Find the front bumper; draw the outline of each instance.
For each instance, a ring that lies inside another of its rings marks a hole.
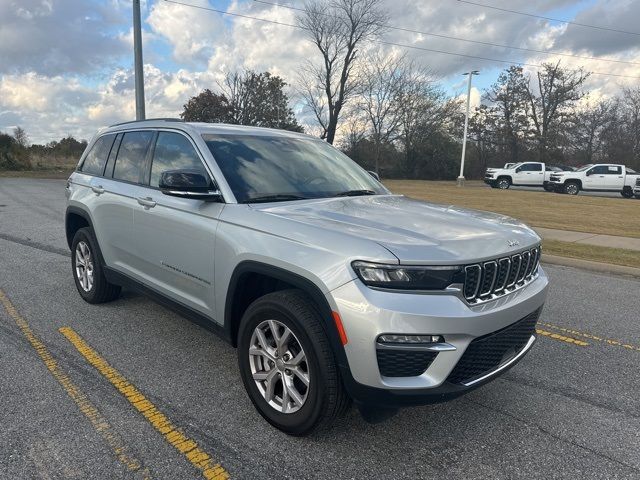
[[[495,185],[496,181],[496,179],[495,178],[485,177],[483,182],[491,186]]]
[[[346,284],[330,293],[342,320],[348,340],[344,348],[348,364],[343,369],[345,384],[354,399],[360,402],[385,406],[411,405],[441,402],[460,395],[493,379],[519,361],[531,347],[535,338],[526,337],[520,350],[486,373],[475,378],[473,382],[449,381],[468,347],[474,340],[507,328],[541,308],[546,298],[548,279],[540,267],[537,278],[521,289],[498,299],[479,305],[469,305],[457,296],[446,294],[424,294],[393,292],[370,289],[358,280]],[[445,343],[456,348],[438,352],[423,373],[412,376],[382,376],[376,345],[377,337],[382,334],[421,335],[438,335],[444,337]]]

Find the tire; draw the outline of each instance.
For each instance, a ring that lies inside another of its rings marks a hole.
[[[511,182],[509,178],[499,178],[496,182],[496,188],[501,189],[509,189]]]
[[[549,192],[553,192],[555,189],[553,185],[545,184],[543,187],[545,191]]]
[[[640,199],[640,195],[634,195],[636,199]]]
[[[290,435],[301,436],[329,427],[346,409],[351,402],[344,389],[330,344],[323,330],[321,315],[311,300],[300,290],[284,290],[265,295],[253,302],[242,317],[238,335],[238,359],[241,377],[246,390],[252,402],[260,414],[273,426]],[[273,327],[281,339],[286,332],[285,328],[290,330],[287,343],[277,347]],[[285,402],[285,382],[293,387],[286,390],[292,392],[290,401]],[[293,368],[293,362],[303,354],[306,359]],[[271,373],[272,378],[271,391],[266,379]],[[301,402],[294,401],[294,390]],[[306,372],[308,387],[302,380]],[[254,379],[254,372],[261,377],[258,381]],[[263,341],[269,345],[264,349]],[[250,347],[254,354],[249,353]]]
[[[625,187],[621,193],[621,196],[628,199],[633,198],[634,196],[633,192],[630,187]]]
[[[109,283],[105,277],[101,254],[92,228],[86,227],[78,230],[74,236],[72,243],[71,255],[72,273],[78,291],[81,297],[87,302],[93,304],[105,303],[113,300],[119,297],[121,290],[120,286]]]
[[[578,195],[580,189],[579,185],[575,182],[567,182],[564,184],[563,191],[564,193],[570,195]]]

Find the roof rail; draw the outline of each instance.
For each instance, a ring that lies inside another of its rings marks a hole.
[[[162,117],[158,118],[151,118],[140,120],[135,120],[117,123],[109,126],[112,127],[129,124],[134,123],[150,121],[163,121],[180,122],[184,122],[184,120],[180,118]]]

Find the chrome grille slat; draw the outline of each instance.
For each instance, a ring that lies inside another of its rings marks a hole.
[[[465,278],[463,289],[463,294],[468,303],[473,304],[485,302],[508,294],[532,281],[536,276],[540,259],[540,246],[510,256],[475,264],[464,266]]]
[[[522,263],[519,270],[518,276],[517,283],[519,283],[523,282],[526,276],[526,272],[528,268],[529,263],[531,259],[531,255],[529,251],[526,251],[521,253],[522,259]]]

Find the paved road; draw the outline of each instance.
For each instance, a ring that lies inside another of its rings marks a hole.
[[[101,306],[90,306],[79,298],[71,277],[62,223],[64,181],[0,179],[0,292],[0,426],[0,478],[202,478],[201,468],[171,445],[189,438],[209,457],[210,474],[218,461],[232,478],[592,478],[640,478],[640,281],[599,275],[562,267],[546,267],[552,281],[551,296],[542,317],[543,334],[532,352],[519,365],[494,382],[448,404],[408,409],[385,423],[370,426],[353,409],[333,430],[311,438],[291,438],[273,429],[256,414],[239,381],[234,349],[210,333],[141,296],[126,291],[120,300]],[[80,345],[80,351],[58,329],[70,326],[94,351]],[[147,419],[137,409],[146,410],[151,404],[160,412]],[[163,418],[171,423],[169,435],[160,434]],[[107,371],[103,359],[118,372]]]

